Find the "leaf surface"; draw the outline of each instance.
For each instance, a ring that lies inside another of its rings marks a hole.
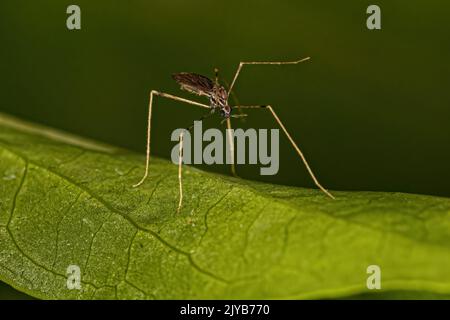
[[[35,297],[54,299],[174,299],[220,298],[245,299],[337,298],[372,292],[366,287],[368,265],[378,265],[381,269],[382,292],[423,292],[446,295],[450,294],[450,199],[399,193],[365,192],[334,192],[337,200],[330,200],[317,190],[306,189],[259,183],[200,171],[191,167],[184,167],[184,204],[181,214],[176,213],[178,197],[177,166],[165,160],[152,159],[148,180],[140,188],[131,188],[143,174],[143,157],[123,150],[99,145],[35,126],[25,125],[0,114],[0,279]],[[69,290],[67,286],[67,268],[71,265],[79,266],[81,273],[81,290]]]

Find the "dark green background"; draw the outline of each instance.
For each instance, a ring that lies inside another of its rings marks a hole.
[[[211,76],[214,67],[220,68],[222,75],[230,81],[240,60],[291,60],[311,55],[311,62],[295,66],[250,66],[244,70],[235,87],[242,104],[272,104],[306,154],[322,183],[331,189],[397,191],[450,196],[450,62],[450,6],[448,1],[375,1],[382,9],[382,30],[371,31],[366,28],[366,9],[371,1],[214,1],[153,0],[149,1],[40,1],[2,0],[0,4],[0,111],[144,153],[148,93],[151,88],[190,97],[184,92],[180,92],[170,76],[173,72],[192,71]],[[168,158],[173,145],[169,135],[173,129],[189,125],[204,112],[198,108],[158,99],[154,116],[153,154]],[[281,142],[280,174],[263,179],[276,183],[310,187],[314,185],[284,137]],[[235,126],[271,128],[276,125],[266,111],[252,111],[245,123],[235,122]],[[66,9],[69,4],[78,4],[82,11],[82,31],[69,31],[66,27]],[[237,168],[244,178],[260,179],[257,168]],[[220,119],[208,120],[208,126],[220,126]],[[206,169],[225,172],[227,168],[215,167]]]

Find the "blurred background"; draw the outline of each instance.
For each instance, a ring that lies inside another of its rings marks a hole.
[[[5,113],[139,152],[144,154],[148,95],[150,90],[155,89],[195,99],[202,99],[180,91],[170,75],[175,72],[197,72],[213,78],[213,67],[218,67],[223,78],[230,82],[240,61],[265,60],[292,60],[311,55],[311,61],[295,66],[245,66],[234,88],[241,104],[271,104],[305,153],[322,184],[333,190],[379,190],[450,196],[450,22],[450,3],[442,1],[344,1],[321,0],[315,1],[235,0],[205,1],[160,0],[98,1],[2,0],[0,6],[0,111]],[[168,159],[174,143],[169,140],[172,129],[188,126],[205,112],[195,107],[157,98],[153,126],[153,154]],[[238,173],[244,178],[312,188],[313,183],[284,136],[280,142],[280,170],[277,176],[259,177],[259,167],[238,166]],[[245,128],[277,128],[268,112],[253,110],[245,122],[234,120],[233,125]],[[66,29],[66,9],[72,3],[81,7],[81,30]],[[371,3],[381,7],[382,30],[368,30],[366,9]],[[205,120],[204,127],[221,127],[219,117]],[[203,169],[219,172],[229,172],[224,165]]]

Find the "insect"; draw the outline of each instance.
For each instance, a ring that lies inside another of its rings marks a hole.
[[[230,106],[229,100],[232,90],[241,71],[245,65],[294,65],[309,60],[310,56],[296,61],[272,62],[240,62],[231,84],[227,89],[219,83],[218,69],[215,69],[215,80],[213,81],[207,77],[193,73],[177,73],[172,76],[175,81],[180,85],[181,89],[197,95],[209,98],[209,104],[205,104],[166,93],[154,90],[150,91],[147,132],[146,160],[144,177],[133,187],[138,187],[144,182],[148,175],[150,158],[151,132],[152,109],[154,97],[157,96],[204,108],[210,111],[199,120],[202,120],[207,117],[218,111],[223,120],[227,122],[227,128],[231,130],[231,122],[230,118],[236,118],[246,116],[245,114],[240,114],[234,115],[232,110],[255,109],[261,109],[268,110],[282,130],[301,159],[316,186],[328,196],[334,200],[334,196],[319,183],[302,152],[291,136],[278,116],[270,105],[240,105]],[[178,165],[179,195],[178,211],[181,210],[183,197],[182,178],[183,132],[179,138],[179,161]],[[230,142],[230,155],[234,160],[234,145]],[[233,176],[237,174],[232,160],[231,169]]]

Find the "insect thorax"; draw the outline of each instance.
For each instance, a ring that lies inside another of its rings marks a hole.
[[[210,100],[211,108],[221,110],[225,113],[222,115],[227,116],[231,111],[231,109],[228,104],[228,94],[225,88],[219,85],[215,85],[213,90],[210,96]]]

